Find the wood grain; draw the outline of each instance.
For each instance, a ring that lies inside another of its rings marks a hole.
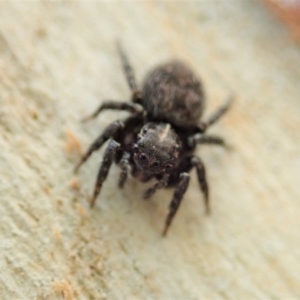
[[[0,9],[0,213],[0,291],[1,299],[300,299],[300,200],[299,170],[300,164],[299,113],[300,52],[277,20],[257,1],[207,2],[139,2],[94,2],[0,2]],[[207,97],[207,114],[223,101],[229,89],[235,91],[236,99],[232,111],[210,131],[224,137],[232,146],[232,152],[205,146],[198,151],[206,164],[210,184],[213,213],[209,218],[204,215],[203,200],[193,173],[192,182],[167,238],[161,238],[161,233],[172,191],[160,191],[150,203],[140,200],[144,185],[130,181],[123,191],[116,189],[119,169],[113,166],[94,210],[90,210],[88,204],[103,151],[94,154],[76,177],[71,172],[81,153],[111,120],[125,117],[125,113],[105,112],[96,120],[83,124],[79,120],[90,113],[105,99],[128,100],[130,96],[115,45],[116,39],[120,39],[127,51],[140,83],[148,68],[174,57],[183,59],[192,65],[205,84]]]

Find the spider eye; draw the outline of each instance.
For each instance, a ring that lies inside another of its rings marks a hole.
[[[156,169],[160,167],[160,165],[159,161],[154,161],[151,166]]]
[[[139,160],[144,164],[147,164],[148,162],[148,157],[145,153],[141,153],[139,156]]]
[[[142,134],[146,134],[148,130],[146,129],[148,128],[143,128],[142,130]]]
[[[139,148],[137,144],[134,144],[133,149],[134,152],[136,153],[137,152]]]
[[[170,164],[169,164],[165,166],[165,170],[168,171],[169,171],[174,167]]]

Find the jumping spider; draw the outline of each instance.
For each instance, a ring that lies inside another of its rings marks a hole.
[[[148,200],[159,188],[174,187],[175,191],[170,205],[163,232],[165,236],[178,209],[189,184],[190,177],[189,173],[192,168],[196,169],[199,184],[204,196],[206,211],[210,212],[209,199],[209,191],[205,173],[205,168],[201,159],[194,154],[197,144],[212,144],[225,146],[223,139],[216,136],[204,134],[208,128],[218,120],[228,109],[231,102],[231,96],[217,111],[204,121],[200,120],[204,109],[205,99],[201,84],[189,67],[179,61],[173,61],[157,67],[146,76],[141,91],[137,86],[135,78],[127,57],[119,45],[118,49],[126,77],[132,92],[132,102],[106,101],[90,116],[84,120],[95,118],[103,110],[109,109],[130,111],[131,116],[124,120],[117,120],[108,125],[83,156],[77,165],[75,171],[87,160],[94,151],[99,149],[105,142],[109,140],[97,178],[91,203],[92,207],[95,203],[96,199],[107,176],[113,161],[120,166],[121,171],[118,184],[121,189],[125,185],[128,173],[142,182],[155,178],[157,182],[144,192],[144,198]]]

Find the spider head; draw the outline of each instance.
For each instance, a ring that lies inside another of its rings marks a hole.
[[[143,172],[150,174],[159,174],[167,172],[171,172],[175,164],[180,152],[181,146],[177,135],[171,128],[170,124],[166,123],[148,123],[143,126],[139,134],[136,142],[133,147],[134,156],[134,161],[138,169]]]

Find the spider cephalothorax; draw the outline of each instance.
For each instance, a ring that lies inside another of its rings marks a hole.
[[[136,168],[143,172],[155,175],[171,171],[178,158],[180,153],[181,145],[177,135],[176,134],[168,123],[151,123],[153,122],[145,124],[137,136],[137,140],[133,147],[134,154],[133,156]]]
[[[152,196],[156,190],[165,187],[174,187],[175,191],[170,206],[163,233],[165,235],[178,209],[189,182],[189,173],[192,168],[196,168],[199,185],[204,195],[207,213],[209,209],[209,197],[204,165],[199,157],[194,154],[197,144],[206,144],[225,145],[224,140],[216,136],[205,134],[206,130],[222,116],[228,110],[231,98],[212,115],[207,120],[201,120],[205,102],[201,84],[192,71],[183,62],[175,61],[157,67],[147,75],[141,90],[139,90],[134,77],[132,69],[124,52],[119,46],[119,51],[128,83],[132,91],[132,102],[105,101],[88,119],[96,117],[102,110],[110,109],[127,110],[133,114],[123,121],[115,121],[108,125],[83,156],[75,169],[76,170],[86,161],[93,152],[101,147],[110,138],[98,175],[91,204],[93,206],[113,161],[119,165],[121,170],[118,184],[121,189],[124,185],[129,172],[137,179],[144,182],[153,178],[158,181],[144,193],[144,199]]]

